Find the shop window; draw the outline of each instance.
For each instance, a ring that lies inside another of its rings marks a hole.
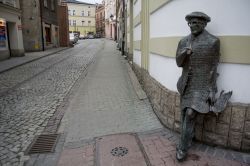
[[[0,18],[0,50],[4,50],[8,49],[7,46],[7,33],[6,26],[6,22],[5,20]]]

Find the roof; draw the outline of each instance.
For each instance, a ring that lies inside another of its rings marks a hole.
[[[75,0],[62,0],[62,2],[67,3],[72,3],[79,4],[92,5],[96,5],[94,4],[84,2],[82,2]]]

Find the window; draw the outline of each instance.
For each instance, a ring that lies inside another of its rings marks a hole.
[[[48,7],[48,0],[44,0],[44,7]]]
[[[84,22],[86,21],[82,20],[82,26],[84,26]]]
[[[82,16],[84,16],[84,11],[82,11]]]
[[[68,15],[71,15],[71,10],[68,10]]]
[[[88,11],[88,16],[90,16],[90,11]]]
[[[75,15],[75,10],[73,10],[73,15]]]
[[[55,1],[53,0],[51,0],[51,10],[53,10],[54,12],[55,8],[55,4],[54,6]]]
[[[88,24],[92,23],[90,22],[92,21],[88,21]]]
[[[76,20],[73,20],[73,26],[76,26]]]
[[[14,7],[16,7],[16,0],[0,0],[0,2],[1,2],[7,5]]]

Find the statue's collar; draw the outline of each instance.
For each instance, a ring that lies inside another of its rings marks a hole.
[[[188,36],[188,41],[191,42],[192,42],[207,34],[209,33],[204,29],[199,35],[195,36],[191,34]]]

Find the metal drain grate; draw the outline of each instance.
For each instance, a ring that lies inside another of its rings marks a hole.
[[[55,152],[54,151],[55,147],[58,137],[59,139],[59,134],[43,134],[45,135],[40,135],[35,137],[33,141],[29,147],[26,151],[26,154],[43,153]]]
[[[115,148],[111,150],[111,154],[114,156],[121,157],[126,156],[124,155],[128,154],[128,149],[125,147],[115,147]]]

